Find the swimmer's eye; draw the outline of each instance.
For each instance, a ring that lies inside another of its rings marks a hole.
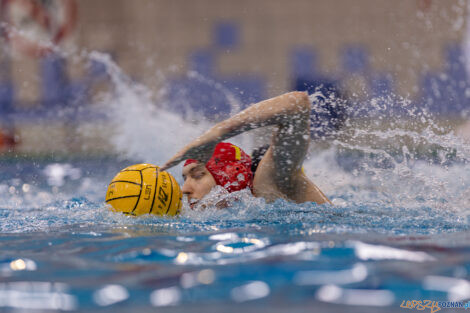
[[[194,173],[192,176],[192,178],[197,179],[202,179],[200,178],[204,177],[205,173],[203,172],[196,172],[198,173]]]

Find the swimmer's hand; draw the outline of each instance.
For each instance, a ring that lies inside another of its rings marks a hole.
[[[170,168],[187,159],[194,159],[204,164],[208,162],[214,151],[215,147],[220,140],[215,139],[209,140],[207,138],[207,133],[191,142],[178,152],[163,165],[162,170],[166,170]]]

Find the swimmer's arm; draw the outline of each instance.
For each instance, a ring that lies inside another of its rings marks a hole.
[[[178,164],[182,161],[189,158],[196,159],[204,163],[209,160],[217,143],[244,132],[250,130],[261,127],[273,125],[277,125],[282,129],[277,137],[275,134],[272,144],[276,147],[280,146],[281,149],[277,149],[274,159],[280,161],[279,165],[288,163],[282,161],[289,157],[290,161],[286,168],[284,168],[278,172],[280,178],[286,174],[291,174],[293,170],[299,169],[304,158],[307,150],[309,136],[308,132],[310,104],[307,93],[303,92],[290,92],[252,105],[248,108],[224,121],[217,124],[187,145],[170,159],[162,168],[167,169]],[[296,133],[297,128],[302,129],[302,134]],[[285,142],[290,140],[294,138],[294,142]],[[289,138],[278,138],[280,135]],[[293,134],[297,136],[290,136]]]
[[[163,170],[171,167],[186,159],[195,159],[205,163],[210,159],[217,143],[246,131],[261,127],[275,125],[278,129],[274,132],[270,147],[260,163],[256,172],[254,182],[254,192],[268,199],[277,194],[276,189],[292,200],[299,202],[313,201],[321,204],[327,202],[331,203],[321,190],[302,173],[301,168],[306,155],[310,138],[309,129],[311,104],[306,92],[290,92],[252,105],[243,111],[217,124],[183,148],[164,165]]]
[[[276,128],[273,134],[270,147],[260,162],[255,174],[254,183],[254,194],[261,196],[269,200],[274,195],[276,199],[276,189],[283,193],[289,199],[298,203],[309,202],[315,202],[319,204],[328,203],[332,203],[323,193],[302,171],[302,165],[305,158],[310,140],[310,114],[311,104],[307,94],[300,92],[286,94],[293,96],[282,100],[287,101],[287,109],[280,112],[280,117],[274,120]]]

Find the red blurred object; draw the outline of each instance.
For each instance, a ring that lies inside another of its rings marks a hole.
[[[17,143],[17,141],[14,135],[3,133],[1,130],[0,133],[0,150],[6,149],[14,147]]]
[[[77,5],[75,0],[43,1],[33,0],[0,0],[0,18],[3,22],[0,26],[0,33],[17,49],[32,56],[39,57],[43,57],[48,54],[65,38],[71,33],[75,26],[77,18]],[[34,39],[24,34],[31,30],[24,27],[35,26],[37,30],[41,30],[48,37]],[[59,8],[63,16],[61,20],[56,11]],[[20,16],[14,16],[15,14]]]
[[[429,11],[432,5],[432,0],[417,0],[418,9],[421,11],[425,12]]]

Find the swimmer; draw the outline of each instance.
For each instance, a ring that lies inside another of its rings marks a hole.
[[[271,202],[279,198],[287,199],[297,203],[310,202],[315,202],[319,204],[331,203],[323,193],[305,174],[302,170],[302,164],[306,155],[310,138],[309,131],[311,103],[306,92],[290,92],[252,105],[241,112],[217,124],[188,144],[176,154],[163,166],[163,170],[170,168],[185,160],[183,171],[184,184],[181,191],[186,195],[192,208],[218,184],[230,192],[236,191],[249,187],[255,197],[262,197]],[[257,165],[251,170],[252,160],[245,152],[235,145],[221,142],[229,138],[250,130],[268,126],[277,126],[273,133],[269,147]]]

